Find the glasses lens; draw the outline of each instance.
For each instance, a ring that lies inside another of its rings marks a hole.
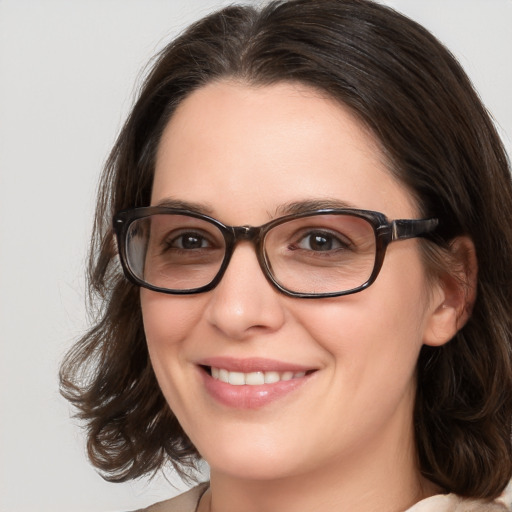
[[[373,271],[376,255],[376,239],[373,227],[367,220],[353,215],[341,214],[333,215],[314,215],[292,220],[276,226],[268,232],[264,242],[265,255],[270,272],[278,283],[286,289],[297,293],[320,294],[348,291],[359,287],[368,281]]]
[[[156,214],[133,221],[128,228],[126,239],[126,259],[131,272],[140,280],[152,286],[169,290],[190,290],[205,286],[213,280],[221,267],[225,252],[225,242],[221,231],[213,224],[207,221],[184,215],[168,214]]]

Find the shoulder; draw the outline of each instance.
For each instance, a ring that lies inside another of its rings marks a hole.
[[[174,498],[151,505],[147,508],[135,512],[195,512],[199,501],[204,492],[208,489],[209,483],[205,482]]]

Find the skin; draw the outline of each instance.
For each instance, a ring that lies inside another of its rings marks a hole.
[[[200,511],[229,512],[338,510],[365,511],[401,511],[438,490],[418,472],[412,426],[416,362],[422,344],[439,345],[449,340],[456,330],[458,299],[441,280],[428,279],[420,255],[418,239],[391,243],[377,281],[365,291],[344,297],[312,300],[290,298],[273,289],[260,270],[253,247],[247,242],[240,243],[220,284],[210,292],[189,296],[167,295],[141,289],[141,302],[149,350],[158,381],[170,406],[211,469],[211,487],[200,503]],[[216,219],[231,225],[260,225],[282,214],[289,202],[311,200],[344,201],[354,207],[379,211],[391,219],[420,217],[410,192],[393,178],[373,136],[343,107],[306,86],[284,83],[261,87],[226,81],[207,85],[191,94],[179,107],[164,132],[158,151],[152,199],[153,206],[171,199],[202,204]],[[317,370],[302,386],[278,400],[254,410],[226,407],[212,398],[205,389],[197,361],[216,356],[243,358],[262,357],[301,365]]]

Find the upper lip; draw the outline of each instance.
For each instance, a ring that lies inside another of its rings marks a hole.
[[[285,372],[289,371],[296,372],[305,372],[317,369],[309,366],[264,358],[244,358],[222,357],[210,357],[196,361],[199,366],[219,368],[234,372],[250,373],[251,372],[267,372],[271,371],[280,372]]]

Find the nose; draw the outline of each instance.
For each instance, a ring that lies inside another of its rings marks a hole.
[[[285,298],[268,282],[259,265],[253,245],[249,242],[241,242],[236,247],[225,273],[216,288],[210,292],[211,296],[205,311],[206,320],[218,330],[231,339],[238,340],[247,339],[256,334],[272,333],[278,330],[284,323],[285,315],[283,302]]]

